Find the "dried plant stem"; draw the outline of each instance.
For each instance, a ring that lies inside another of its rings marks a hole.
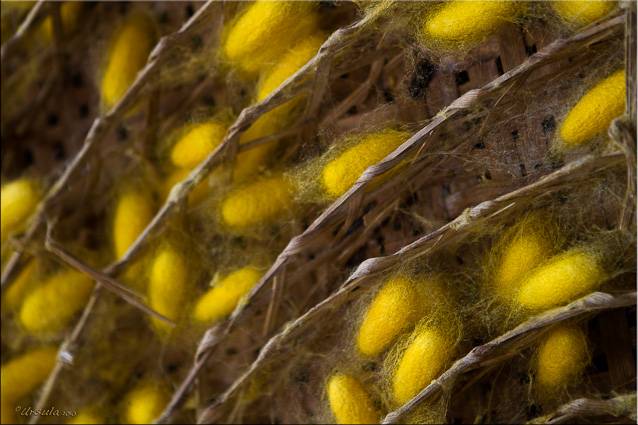
[[[553,413],[533,420],[527,423],[544,424],[558,424],[573,420],[578,417],[587,417],[591,418],[609,415],[618,418],[627,418],[636,422],[636,392],[628,394],[620,395],[607,400],[580,398],[572,401],[562,406]]]

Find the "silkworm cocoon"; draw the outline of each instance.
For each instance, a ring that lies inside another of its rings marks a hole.
[[[2,298],[3,306],[7,308],[10,312],[18,309],[31,284],[34,280],[37,274],[38,269],[36,260],[32,259],[28,263],[11,284]]]
[[[207,292],[199,301],[196,306],[194,312],[194,317],[197,321],[206,323],[221,320],[232,313],[243,296],[247,294],[262,277],[262,273],[257,269],[251,266],[247,266],[232,273]]]
[[[600,260],[597,255],[589,251],[581,249],[572,249],[556,256],[538,268],[524,280],[517,295],[517,304],[530,311],[540,311],[568,303],[595,290],[607,277]]]
[[[98,408],[92,408],[81,411],[68,422],[68,424],[87,424],[85,425],[94,424],[103,424],[108,423],[105,416],[101,414]]]
[[[261,71],[268,66],[278,63],[282,55],[299,40],[316,31],[318,24],[317,6],[316,2],[306,2],[284,1],[279,2],[263,1],[258,1],[249,5],[246,10],[233,21],[225,36],[222,49],[224,56],[230,61],[248,73],[255,74]]]
[[[79,19],[84,5],[83,1],[66,1],[60,5],[60,11],[61,25],[64,35],[68,36],[75,32],[80,21]],[[53,25],[51,15],[42,22],[41,31],[40,29],[42,37],[45,42],[50,43],[53,39]]]
[[[188,169],[180,168],[171,173],[163,183],[161,189],[162,199],[167,199],[174,186],[188,177],[190,170]],[[205,179],[192,190],[188,197],[188,206],[193,207],[205,200],[209,194],[208,181]]]
[[[357,380],[352,375],[336,374],[330,378],[327,389],[328,397],[331,409],[338,423],[343,424],[371,424],[379,422],[379,416],[370,398]]]
[[[152,381],[148,381],[140,384],[126,396],[124,403],[123,423],[136,424],[149,424],[159,417],[170,400],[170,395],[164,385],[160,383]]]
[[[579,27],[587,25],[604,17],[610,13],[616,6],[617,1],[554,1],[550,3],[558,16],[566,23]]]
[[[415,396],[436,378],[451,358],[455,344],[455,338],[443,329],[431,327],[419,332],[408,347],[400,360],[393,378],[393,393],[395,401],[402,405],[406,403]]]
[[[193,168],[200,164],[223,140],[228,129],[220,123],[212,121],[193,124],[176,143],[173,148],[171,154],[171,160],[176,166],[186,168]]]
[[[54,346],[45,347],[34,349],[2,365],[0,374],[1,386],[1,392],[3,400],[8,403],[14,403],[39,387],[47,378],[55,365],[57,356],[58,348]]]
[[[506,22],[515,20],[524,7],[524,3],[515,1],[451,1],[445,3],[439,10],[433,13],[428,11],[425,17],[425,24],[422,31],[427,42],[432,42],[450,50],[468,48],[480,43],[487,37],[498,30]]]
[[[234,228],[244,228],[259,224],[272,222],[283,215],[293,205],[292,186],[283,176],[279,175],[235,189],[228,193],[222,201],[221,206],[221,214],[223,222],[227,225]]]
[[[154,208],[153,203],[150,198],[146,194],[139,190],[132,189],[125,192],[119,197],[115,212],[113,226],[113,233],[114,249],[116,258],[121,258],[154,217]]]
[[[444,302],[443,290],[434,282],[424,282],[414,283],[403,277],[395,277],[388,280],[373,300],[366,314],[358,333],[357,342],[359,349],[364,355],[375,356],[385,349],[401,332],[414,325],[419,318],[430,313],[435,305]],[[415,285],[431,283],[428,293],[422,295]]]
[[[327,164],[321,172],[321,182],[325,191],[333,197],[339,197],[349,190],[368,167],[379,162],[392,152],[408,139],[410,135],[403,132],[388,130],[382,132],[370,134],[363,137],[360,143],[347,150]],[[383,182],[384,175],[367,187],[371,188]]]
[[[46,332],[54,332],[64,328],[76,313],[84,307],[93,289],[93,281],[85,275],[73,269],[67,269],[59,274],[52,276],[40,286],[36,288],[25,298],[20,311],[20,321],[26,330],[33,333]]]
[[[550,332],[542,341],[536,356],[535,367],[536,374],[533,383],[536,390],[547,395],[555,393],[568,385],[572,380],[580,375],[589,362],[589,352],[586,335],[579,326],[559,326]]]
[[[10,233],[18,232],[23,229],[27,220],[35,211],[38,205],[40,188],[36,182],[30,179],[22,178],[3,185],[0,191],[0,229],[2,244],[6,241]]]
[[[146,64],[148,57],[156,42],[156,32],[154,24],[149,17],[142,14],[132,14],[119,29],[111,41],[111,46],[108,62],[102,79],[101,98],[104,105],[109,109],[114,106],[134,81],[138,73]]]
[[[584,95],[569,113],[560,130],[561,137],[569,144],[578,145],[586,142],[609,127],[613,119],[624,113],[626,92],[625,71],[620,70],[598,83],[594,88]]]
[[[178,321],[181,313],[189,283],[188,268],[182,253],[174,246],[167,243],[158,249],[151,268],[148,289],[150,304],[151,308],[173,321]],[[168,325],[158,319],[153,318],[155,326],[162,332],[166,332],[171,329]]]
[[[548,258],[554,249],[557,230],[550,216],[536,214],[525,219],[513,227],[504,235],[503,244],[498,250],[496,265],[493,280],[494,287],[498,295],[504,298],[511,297],[524,277]]]

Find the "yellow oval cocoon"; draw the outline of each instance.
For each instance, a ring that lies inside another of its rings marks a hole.
[[[282,55],[300,40],[316,31],[318,24],[317,6],[316,2],[306,1],[299,2],[293,1],[258,1],[248,4],[246,9],[232,22],[223,42],[222,50],[225,57],[244,71],[250,74],[256,74],[265,68],[279,63]]]
[[[40,286],[35,289],[25,298],[20,311],[20,320],[25,329],[31,333],[48,332],[54,332],[64,328],[78,311],[84,307],[90,296],[94,286],[93,280],[87,276],[73,269],[67,269],[62,272],[49,278]]]
[[[62,30],[65,36],[69,36],[75,32],[80,22],[80,16],[85,3],[81,1],[66,1],[60,5],[60,14]],[[48,16],[42,24],[39,30],[42,38],[46,43],[50,43],[53,39],[53,25],[51,16]]]
[[[134,390],[127,394],[124,403],[123,423],[136,424],[149,424],[161,415],[170,400],[170,394],[164,385],[158,382],[148,381],[138,385]]]
[[[0,374],[1,386],[1,392],[3,400],[8,403],[14,403],[39,387],[48,377],[55,365],[57,356],[58,348],[54,346],[46,346],[48,347],[37,348],[19,356],[2,365]]]
[[[626,96],[626,78],[624,70],[620,70],[598,83],[594,88],[584,95],[569,113],[560,130],[561,137],[570,145],[578,145],[586,142],[609,127],[613,120],[624,113]]]
[[[429,11],[424,17],[425,21],[423,32],[426,42],[432,42],[446,49],[454,50],[472,47],[480,43],[496,31],[507,22],[514,21],[525,6],[524,2],[510,1],[450,1],[444,3],[440,9],[433,13]]]
[[[152,220],[154,216],[154,206],[152,200],[146,194],[139,190],[128,190],[119,197],[115,212],[113,226],[113,231],[114,249],[116,258],[120,259]]]
[[[207,323],[222,320],[233,312],[242,297],[249,293],[254,286],[262,277],[262,273],[256,268],[251,266],[247,266],[232,273],[207,292],[198,302],[194,311],[194,317],[197,321]]]
[[[546,395],[551,395],[564,388],[572,381],[580,375],[589,362],[589,350],[585,333],[579,326],[559,326],[550,332],[542,341],[536,356],[535,369],[536,373],[533,383],[535,390]]]
[[[391,153],[411,136],[407,133],[391,130],[387,130],[382,132],[365,135],[359,143],[341,154],[325,166],[321,175],[321,182],[324,189],[331,197],[339,197],[348,191],[365,171],[369,167],[378,163]],[[368,190],[383,182],[388,176],[382,175],[369,185]]]
[[[375,356],[385,349],[401,332],[414,325],[419,318],[426,314],[426,303],[422,302],[421,296],[414,283],[403,277],[396,277],[388,280],[373,300],[366,314],[358,333],[357,342],[359,349],[364,355]],[[433,301],[440,301],[437,296],[433,296]]]
[[[217,122],[203,122],[191,125],[185,132],[183,136],[177,141],[172,150],[171,155],[171,160],[176,166],[186,168],[193,168],[200,164],[223,140],[228,129],[223,125]]]
[[[35,211],[38,205],[40,188],[36,182],[30,179],[22,178],[3,185],[0,191],[0,229],[2,244],[7,240],[9,234],[21,231],[25,228],[26,222]]]
[[[538,268],[524,280],[517,295],[517,301],[520,306],[529,311],[536,312],[566,304],[590,293],[606,280],[607,276],[603,269],[599,258],[594,253],[581,249],[572,249],[554,257]]]
[[[100,412],[98,408],[91,408],[87,409],[84,409],[76,415],[67,423],[70,424],[75,424],[79,425],[84,424],[88,425],[93,424],[97,425],[100,424],[104,424],[108,423],[106,417],[102,414]]]
[[[221,204],[221,214],[223,222],[227,225],[234,228],[243,228],[265,223],[273,222],[282,216],[293,205],[292,186],[283,176],[279,175],[234,189],[225,196]]]
[[[498,248],[497,259],[493,279],[494,288],[498,295],[506,299],[513,295],[525,276],[542,263],[551,255],[555,247],[557,229],[549,216],[536,214],[529,217],[518,223],[504,235],[502,246]]]
[[[186,262],[181,252],[174,246],[170,244],[165,244],[158,249],[151,268],[148,288],[148,292],[151,308],[176,323],[180,318],[189,282],[188,269]],[[172,329],[165,323],[156,318],[152,318],[155,325],[161,332],[167,332]]]
[[[379,422],[379,416],[369,396],[354,377],[350,375],[340,374],[336,374],[331,377],[328,383],[327,393],[331,409],[338,423],[343,424],[373,424]]]
[[[21,272],[18,275],[15,280],[7,290],[2,298],[3,307],[6,307],[10,312],[18,309],[23,299],[26,295],[29,287],[36,277],[38,268],[36,259],[31,259]]]
[[[402,405],[406,403],[414,397],[422,390],[430,384],[432,380],[436,379],[451,358],[455,344],[455,339],[450,333],[440,329],[431,327],[419,332],[408,347],[399,362],[398,367],[393,378],[393,393],[395,401]]]
[[[115,105],[128,89],[135,79],[139,71],[143,69],[147,62],[148,57],[156,43],[157,36],[154,24],[150,18],[142,14],[133,14],[124,22],[112,39],[108,62],[102,79],[101,98],[104,105],[110,109]]]
[[[609,14],[616,6],[617,1],[575,1],[554,1],[550,3],[557,14],[564,22],[577,27],[585,26],[602,18]]]

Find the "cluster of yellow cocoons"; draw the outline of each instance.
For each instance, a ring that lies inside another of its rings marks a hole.
[[[35,211],[39,203],[41,190],[39,184],[32,179],[22,178],[3,185],[0,192],[0,230],[3,245],[10,234],[22,231],[27,220]]]
[[[410,331],[421,319],[435,317],[437,308],[445,309],[447,301],[441,283],[435,280],[426,279],[414,280],[401,276],[394,276],[388,280],[374,298],[364,317],[357,336],[357,347],[362,354],[368,356],[377,356],[391,345],[402,333]],[[452,357],[456,343],[455,333],[444,324],[440,323],[436,324],[429,323],[414,330],[408,339],[407,345],[396,364],[392,366],[392,383],[394,400],[399,404],[405,404],[435,379]],[[333,414],[339,423],[377,423],[378,415],[370,398],[353,375],[335,374],[329,380],[327,386],[328,398]]]
[[[134,81],[138,73],[145,65],[149,55],[156,43],[157,39],[155,24],[148,16],[136,13],[129,16],[116,32],[112,39],[108,60],[102,79],[101,98],[102,103],[109,109],[115,105]]]
[[[579,145],[587,142],[609,127],[612,121],[624,113],[626,98],[626,75],[624,70],[619,70],[601,81],[580,99],[567,116],[560,130],[561,137],[570,145]]]
[[[15,423],[15,409],[21,399],[27,396],[43,384],[55,366],[58,349],[53,346],[47,346],[33,349],[13,359],[2,365],[0,374],[1,386],[1,391],[0,395],[1,399],[2,423]]]
[[[496,292],[503,301],[520,308],[529,313],[537,313],[569,303],[597,289],[607,279],[607,274],[604,270],[600,256],[593,247],[574,247],[551,257],[558,244],[553,238],[556,227],[549,216],[538,214],[524,220],[506,234],[503,246],[498,248],[493,284]]]

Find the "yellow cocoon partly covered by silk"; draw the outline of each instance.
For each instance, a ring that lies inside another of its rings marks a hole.
[[[402,405],[406,403],[437,378],[445,366],[451,359],[456,343],[456,338],[447,328],[430,326],[422,330],[417,330],[411,342],[400,359],[393,378],[393,393],[395,401]]]
[[[45,347],[34,349],[13,359],[2,365],[0,374],[1,384],[1,394],[3,401],[9,404],[13,404],[39,387],[47,378],[55,365],[57,356],[58,348],[54,346]],[[10,406],[14,408],[17,406]]]
[[[217,321],[223,319],[232,313],[238,304],[242,297],[249,293],[254,286],[262,277],[262,273],[256,268],[251,266],[247,266],[232,273],[223,279],[205,294],[198,302],[194,311],[194,317],[198,322],[208,323]]]
[[[321,175],[321,183],[326,193],[335,198],[341,196],[351,188],[368,167],[378,163],[391,153],[410,137],[408,133],[392,130],[363,135],[359,143],[345,151],[324,166]],[[379,177],[368,185],[368,189],[374,188],[389,178],[392,171]]]
[[[509,299],[515,292],[525,276],[551,256],[557,244],[557,228],[553,220],[548,214],[536,213],[527,217],[506,232],[496,249],[494,270],[492,276],[494,289],[499,296],[504,299]]]
[[[424,17],[423,35],[426,42],[430,42],[446,50],[466,49],[477,45],[500,28],[504,24],[515,20],[525,7],[525,3],[516,1],[449,1],[444,3],[441,7],[433,12],[429,10]]]
[[[185,131],[183,135],[175,144],[171,152],[171,161],[178,167],[192,169],[198,165],[216,148],[220,145],[226,135],[227,129],[225,125],[214,121],[191,124]]]
[[[107,64],[102,80],[101,95],[102,103],[109,109],[114,106],[128,89],[135,79],[139,71],[143,69],[146,64],[148,57],[156,43],[157,36],[154,23],[147,15],[136,13],[128,17],[115,34],[111,41],[111,47]]]
[[[147,381],[139,384],[129,393],[125,397],[123,408],[123,423],[136,424],[149,424],[160,416],[170,400],[170,394],[167,389],[162,383],[153,381]]]
[[[24,300],[20,312],[20,320],[24,328],[31,333],[53,332],[63,329],[73,317],[77,313],[84,307],[90,296],[94,286],[93,280],[87,276],[73,269],[68,269],[50,277],[41,285],[28,294]]]
[[[518,305],[531,312],[538,312],[569,303],[595,290],[607,279],[607,275],[603,269],[600,258],[595,252],[579,248],[575,248],[555,256],[541,266],[534,270],[522,283],[516,299]]]
[[[148,290],[148,294],[151,308],[174,322],[178,322],[180,317],[188,289],[189,279],[188,267],[182,251],[176,246],[171,243],[165,243],[158,248],[152,263],[149,277]],[[153,322],[156,328],[163,334],[169,333],[171,327],[159,319],[153,318]]]
[[[626,97],[626,76],[624,70],[620,70],[604,79],[582,97],[569,113],[562,125],[560,132],[562,138],[570,145],[578,145],[586,142],[609,127],[613,120],[624,113]]]
[[[280,175],[234,189],[225,196],[221,204],[221,216],[224,223],[228,226],[234,228],[244,228],[264,223],[271,223],[282,217],[294,202],[292,195],[293,188],[286,178]]]
[[[3,244],[7,239],[9,234],[21,231],[25,228],[26,222],[35,211],[38,205],[39,201],[40,186],[33,180],[26,178],[22,178],[3,185],[0,191],[0,225],[1,239]]]
[[[555,1],[551,2],[552,7],[561,19],[568,24],[580,27],[587,25],[601,19],[610,13],[616,7],[617,1],[572,1]]]
[[[533,383],[535,390],[547,396],[551,396],[565,387],[581,374],[589,362],[589,352],[586,335],[580,327],[569,325],[563,325],[552,330],[542,340],[535,359],[535,370],[536,374]]]
[[[279,63],[283,54],[300,40],[317,31],[319,17],[317,13],[318,7],[317,2],[305,1],[257,1],[246,5],[245,10],[241,12],[237,18],[232,21],[223,41],[222,51],[226,59],[247,73],[254,75],[273,65]]]
[[[379,422],[379,416],[370,398],[356,378],[351,375],[341,374],[335,374],[329,380],[327,388],[328,397],[331,409],[338,423],[343,424],[373,424]]]
[[[115,212],[113,226],[113,232],[114,252],[117,259],[121,258],[154,217],[154,206],[150,196],[138,189],[131,189],[123,193],[119,198]]]

